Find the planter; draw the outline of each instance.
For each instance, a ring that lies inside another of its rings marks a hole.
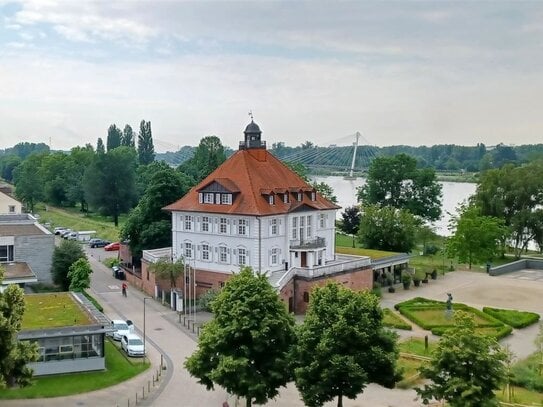
[[[437,278],[437,271],[435,270],[433,270],[431,274],[431,278],[434,280],[438,279]]]
[[[422,279],[422,283],[428,283],[428,279],[426,278],[424,279]]]
[[[417,279],[418,280],[414,280],[414,285],[415,287],[419,287],[421,282],[421,280]]]
[[[391,293],[395,293],[395,288],[392,286],[391,285],[388,289],[388,292]]]
[[[408,290],[410,286],[410,283],[403,283],[403,286],[404,290]]]

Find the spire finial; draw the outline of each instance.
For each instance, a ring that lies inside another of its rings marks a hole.
[[[252,121],[253,121],[254,117],[253,119],[253,114],[251,109],[248,113],[248,114]]]

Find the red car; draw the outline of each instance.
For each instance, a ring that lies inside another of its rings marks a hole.
[[[107,251],[118,251],[120,247],[120,242],[114,242],[109,244],[105,246],[104,245],[104,250]]]

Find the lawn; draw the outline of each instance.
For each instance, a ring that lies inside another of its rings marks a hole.
[[[142,360],[130,361],[111,341],[107,340],[105,344],[106,364],[106,371],[89,372],[39,377],[35,378],[33,385],[25,388],[17,389],[0,390],[0,399],[27,399],[65,396],[84,393],[112,386],[116,384],[127,380],[143,372],[150,366],[149,362],[145,362]]]
[[[46,206],[37,204],[35,212],[39,214],[41,223],[49,223],[52,229],[59,226],[69,228],[73,230],[81,231],[92,230],[96,231],[96,236],[105,239],[116,242],[119,238],[119,231],[127,216],[120,217],[118,229],[115,227],[111,219],[106,217],[95,214],[88,214],[82,213],[76,208],[59,208],[47,205],[47,210],[45,210]]]
[[[495,392],[497,396],[500,401],[505,402],[517,403],[520,405],[535,406],[539,406],[543,405],[543,394],[536,391],[531,390],[520,387],[513,386],[512,391],[514,396],[509,401],[506,394],[504,389]]]
[[[377,259],[392,256],[398,254],[397,252],[392,252],[377,250],[367,249],[360,247],[360,244],[356,243],[356,247],[352,249],[352,237],[340,233],[336,233],[336,253],[363,256],[367,256],[373,259]]]
[[[411,330],[412,326],[404,320],[393,311],[387,308],[383,308],[383,326],[391,328],[406,330]]]
[[[29,294],[25,295],[26,310],[23,317],[22,326],[23,329],[35,329],[59,327],[75,325],[83,325],[90,324],[91,320],[89,316],[78,304],[69,293],[50,293],[46,294]]]
[[[409,338],[408,340],[400,342],[398,344],[400,352],[420,356],[424,356],[429,357],[432,351],[437,347],[437,343],[429,341],[427,351],[425,348],[425,342],[423,338]]]
[[[396,387],[401,389],[405,389],[414,387],[422,383],[423,379],[420,376],[418,372],[419,367],[426,362],[419,360],[400,356],[397,362],[397,366],[400,370],[402,375],[402,380],[396,383]]]

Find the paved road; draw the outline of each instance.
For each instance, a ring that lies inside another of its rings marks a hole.
[[[126,406],[128,397],[134,406],[136,390],[141,396],[141,388],[151,377],[160,362],[160,353],[168,355],[165,361],[167,366],[160,388],[152,392],[151,396],[137,405],[198,407],[219,406],[227,399],[232,407],[235,403],[222,389],[208,391],[191,378],[182,366],[183,362],[196,348],[196,343],[177,321],[176,313],[152,300],[146,300],[146,331],[149,345],[149,354],[154,366],[149,372],[129,381],[110,388],[78,396],[27,401],[1,402],[7,406],[53,406],[57,407],[80,406]],[[543,304],[540,300],[543,294],[543,282],[506,277],[490,277],[483,273],[453,272],[426,285],[406,291],[400,289],[394,294],[384,293],[382,305],[392,307],[395,303],[417,296],[446,300],[446,292],[452,292],[455,302],[461,302],[480,307],[484,305],[527,310],[543,313]],[[98,261],[104,257],[104,252],[98,249],[89,251],[91,264],[94,270],[92,278],[92,290],[103,305],[108,316],[113,319],[118,317],[133,320],[140,331],[143,326],[143,294],[129,287],[128,298],[121,297],[119,282],[111,277],[111,271]],[[363,406],[382,407],[396,406],[401,407],[421,406],[413,390],[389,390],[371,384],[357,400],[344,400],[345,407]],[[533,340],[537,332],[537,326],[513,333],[505,342],[510,344],[514,353],[521,358],[534,351]],[[295,387],[291,384],[282,390],[278,398],[265,405],[280,407],[303,406]],[[420,329],[406,334],[418,336],[425,334]],[[326,403],[331,407],[336,403]]]

